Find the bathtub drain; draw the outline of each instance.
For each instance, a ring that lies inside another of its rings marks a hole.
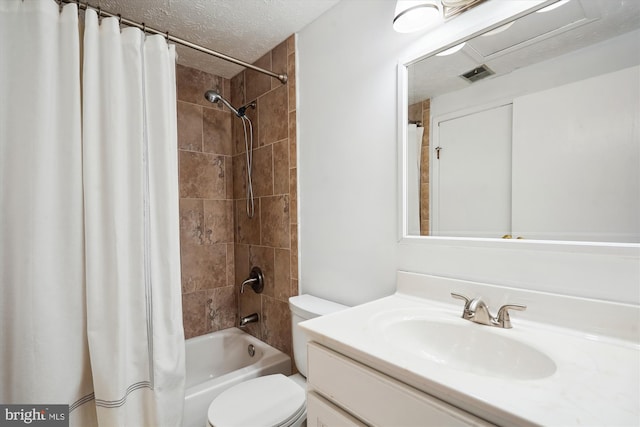
[[[255,353],[255,349],[254,345],[250,344],[248,346],[248,353],[250,357],[254,357]]]

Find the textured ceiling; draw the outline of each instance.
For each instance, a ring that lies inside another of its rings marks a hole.
[[[246,62],[252,63],[288,37],[313,21],[327,10],[336,4],[339,0],[88,0],[89,4],[115,14],[120,14],[125,18],[142,23],[161,31],[167,31],[173,35]],[[183,46],[177,45],[178,63],[228,78],[234,77],[243,68],[233,64]],[[279,74],[287,70],[272,70]]]

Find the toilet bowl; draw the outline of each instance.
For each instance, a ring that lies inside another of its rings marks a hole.
[[[289,298],[291,314],[294,360],[300,373],[288,377],[281,374],[269,375],[249,380],[228,389],[215,398],[208,408],[208,427],[276,427],[298,427],[306,425],[306,347],[308,338],[298,325],[299,322],[348,308],[346,306],[309,295],[301,295]]]

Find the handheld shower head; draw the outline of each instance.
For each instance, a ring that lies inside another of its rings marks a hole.
[[[244,115],[244,112],[241,113],[237,110],[225,99],[217,92],[214,90],[208,90],[205,94],[205,99],[212,103],[217,103],[220,101],[236,115],[236,116],[241,117]]]

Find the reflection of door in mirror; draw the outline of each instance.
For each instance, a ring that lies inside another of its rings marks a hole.
[[[408,167],[412,170],[414,164],[418,164],[416,173],[408,175],[408,190],[411,195],[408,199],[410,204],[408,208],[410,213],[408,230],[410,235],[430,235],[429,202],[429,151],[430,100],[428,99],[409,106],[408,111],[409,124],[408,139]],[[414,194],[418,196],[416,200],[412,200]]]
[[[512,98],[512,103],[433,118],[431,180],[431,201],[430,206],[431,236],[498,238],[502,236],[542,240],[562,240],[640,242],[640,130],[637,125],[640,114],[640,65]]]
[[[439,122],[434,130],[434,145],[437,145],[439,154],[432,161],[432,235],[438,236],[498,238],[511,232],[511,156],[512,134],[512,105],[508,104],[479,111]]]

